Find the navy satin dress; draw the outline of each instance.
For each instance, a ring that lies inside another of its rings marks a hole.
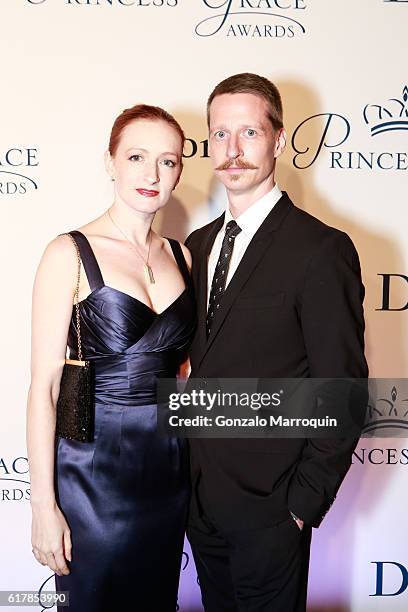
[[[186,287],[182,294],[160,314],[130,295],[105,285],[95,256],[85,236],[79,232],[71,232],[78,244],[92,293],[80,303],[82,345],[85,358],[93,362],[95,374],[95,435],[92,444],[58,438],[56,450],[55,481],[58,502],[71,530],[73,550],[69,576],[56,577],[56,590],[69,591],[70,605],[59,610],[74,612],[111,612],[115,611],[172,612],[176,611],[178,586],[187,509],[190,493],[187,443],[181,439],[160,436],[157,431],[156,377],[174,377],[184,357],[195,326],[194,298],[188,269],[178,241],[169,240],[174,255],[184,279]],[[72,356],[76,356],[77,339],[74,309],[69,332],[68,344]]]

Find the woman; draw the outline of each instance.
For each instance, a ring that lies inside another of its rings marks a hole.
[[[70,236],[61,235],[48,245],[40,264],[34,285],[32,332],[32,377],[28,407],[28,448],[31,478],[32,544],[35,559],[55,571],[57,591],[69,591],[71,612],[95,612],[135,609],[156,612],[175,611],[189,488],[187,457],[184,441],[159,436],[156,430],[156,376],[175,377],[194,328],[194,308],[189,274],[190,254],[185,247],[155,234],[151,227],[156,212],[166,204],[178,182],[182,169],[183,131],[173,117],[160,108],[140,105],[124,111],[115,121],[105,159],[107,171],[114,182],[114,203],[104,214],[72,234],[81,252],[79,299],[83,358],[93,362],[95,377],[95,419],[94,442],[78,442],[59,437],[55,446],[56,405],[67,342],[72,356],[77,357],[77,336],[74,300],[78,271],[77,254]]]

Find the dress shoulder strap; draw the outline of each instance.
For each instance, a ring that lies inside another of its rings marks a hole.
[[[100,268],[90,244],[88,240],[84,234],[77,230],[68,232],[75,240],[79,249],[81,258],[85,271],[91,291],[93,291],[105,285],[104,283]]]
[[[176,239],[166,238],[170,244],[172,251],[179,268],[184,280],[186,287],[191,287],[191,276],[180,244]]]

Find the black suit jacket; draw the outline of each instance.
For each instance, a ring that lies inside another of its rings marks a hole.
[[[192,378],[222,377],[275,378],[318,377],[366,377],[368,373],[364,352],[363,288],[358,255],[351,240],[345,233],[330,227],[294,206],[285,191],[253,238],[226,290],[207,342],[205,327],[207,303],[207,262],[214,240],[223,223],[224,215],[189,236],[186,243],[193,256],[193,275],[198,307],[198,325],[191,349]],[[222,526],[232,529],[251,529],[274,524],[288,517],[289,509],[308,524],[317,527],[330,506],[349,467],[357,440],[285,439],[190,439],[193,495],[190,517],[192,525],[205,510]]]

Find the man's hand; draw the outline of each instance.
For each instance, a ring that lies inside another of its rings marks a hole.
[[[296,523],[299,529],[302,530],[304,526],[304,521],[300,519],[294,514],[291,511],[290,513],[293,519]]]
[[[295,521],[297,524],[300,530],[302,530],[304,525],[304,521],[300,519],[296,518]]]

